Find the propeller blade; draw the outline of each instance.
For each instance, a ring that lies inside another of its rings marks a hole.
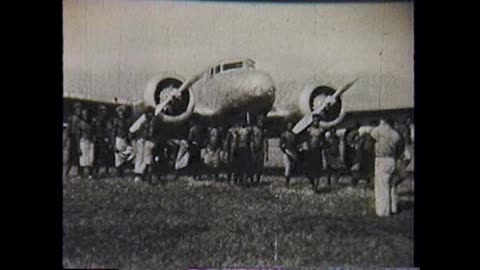
[[[131,133],[135,133],[141,126],[146,120],[146,118],[145,114],[142,114],[129,129],[130,134]]]
[[[313,119],[313,114],[309,114],[305,116],[299,121],[297,123],[293,128],[292,131],[294,134],[298,134],[299,133],[309,126],[312,123]]]
[[[337,91],[336,91],[332,97],[335,97],[336,98],[342,95],[343,95],[343,93],[350,89],[356,82],[357,80],[358,82],[358,78],[356,78],[356,79],[346,85],[341,89]]]

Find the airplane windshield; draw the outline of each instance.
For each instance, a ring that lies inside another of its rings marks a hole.
[[[229,70],[232,69],[236,69],[241,68],[243,67],[243,63],[241,62],[236,62],[234,63],[224,64],[223,67],[223,71]]]

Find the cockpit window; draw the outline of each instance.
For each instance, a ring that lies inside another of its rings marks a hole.
[[[237,62],[233,63],[225,64],[223,66],[223,71],[224,71],[232,69],[237,69],[242,68],[243,64],[242,62]]]
[[[220,65],[218,66],[216,66],[215,70],[215,74],[219,73],[220,71]]]

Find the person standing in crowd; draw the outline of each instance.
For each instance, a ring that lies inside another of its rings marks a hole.
[[[371,136],[370,132],[376,124],[375,122],[371,122],[370,126],[359,127],[359,135],[357,139],[357,144],[356,148],[357,150],[357,155],[356,159],[358,162],[359,168],[358,166],[357,182],[361,179],[367,180],[367,183],[371,183],[374,176],[375,166],[375,142]]]
[[[200,180],[201,171],[202,169],[201,154],[200,152],[204,142],[204,135],[202,130],[200,126],[192,120],[190,124],[191,126],[187,135],[188,151],[190,155],[189,161],[190,159],[189,166],[193,173],[195,180]]]
[[[213,122],[209,129],[208,134],[208,138],[207,142],[206,147],[202,149],[202,154],[201,152],[202,159],[208,170],[209,175],[214,181],[218,181],[219,177],[219,170],[221,163],[221,150],[220,131],[218,127]]]
[[[414,148],[413,143],[414,137],[414,128],[412,120],[409,116],[400,124],[399,122],[399,127],[398,131],[402,137],[403,142],[405,149],[400,165],[402,166],[401,169],[400,177],[406,178],[408,177],[412,177],[414,166],[415,161],[414,160]]]
[[[128,158],[131,153],[131,147],[128,142],[128,125],[126,117],[126,112],[124,106],[120,106],[115,109],[117,114],[113,121],[112,126],[112,141],[114,141],[114,149],[115,165],[118,177],[122,177],[126,166],[126,162]]]
[[[339,159],[338,157],[340,167],[338,171],[339,178],[340,177],[342,177],[346,175],[345,157],[346,149],[346,138],[345,140],[346,133],[346,129],[336,129],[335,131],[335,135],[338,141]]]
[[[399,184],[405,180],[407,176],[407,167],[411,159],[409,149],[409,145],[411,145],[411,141],[410,130],[406,122],[396,121],[393,126],[394,130],[400,134],[401,142],[400,147],[401,155],[397,158],[396,163],[396,173],[395,177],[397,178],[395,182]]]
[[[79,172],[79,151],[78,153],[80,136],[79,128],[79,124],[81,120],[81,113],[82,107],[80,103],[73,104],[74,110],[73,114],[68,118],[67,123],[67,131],[69,138],[69,161],[66,167],[66,176],[70,171],[72,166],[75,166]]]
[[[224,126],[220,125],[219,127],[218,125],[219,141],[218,146],[220,150],[219,154],[220,160],[220,164],[218,169],[219,179],[221,181],[223,181],[223,178],[228,180],[228,168],[227,170],[228,162],[228,156],[226,147],[226,143],[228,131]],[[221,177],[221,176],[225,176],[226,177]]]
[[[338,181],[339,173],[343,166],[341,159],[339,144],[339,139],[336,134],[336,129],[331,129],[325,133],[325,145],[324,149],[325,163],[324,169],[325,168],[327,173],[326,175],[329,188]]]
[[[353,167],[359,162],[356,158],[356,147],[359,135],[358,128],[359,130],[359,125],[357,122],[353,127],[347,128],[345,132],[345,146],[344,165],[346,169],[347,170],[351,172],[352,181],[352,185],[356,187],[357,181],[357,176],[355,171],[353,171]]]
[[[63,180],[67,179],[70,160],[70,144],[71,142],[69,134],[68,125],[67,123],[64,123],[63,126],[62,142],[63,150],[63,176]]]
[[[408,117],[406,120],[406,124],[409,130],[410,139],[409,142],[410,143],[406,145],[409,156],[409,162],[406,169],[407,173],[408,175],[409,173],[413,180],[414,165],[415,161],[414,162],[415,157],[414,150],[414,124],[412,118]]]
[[[407,119],[407,124],[410,130],[410,135],[412,146],[414,143],[414,133],[415,127],[414,129],[414,124],[413,120],[409,117]]]
[[[252,128],[252,135],[251,144],[253,163],[253,177],[252,181],[255,183],[259,183],[264,167],[264,163],[267,159],[268,162],[268,139],[266,135],[266,130],[264,129],[263,122],[264,120],[262,115],[257,118],[257,123]]]
[[[280,148],[283,153],[283,160],[285,168],[284,175],[286,182],[287,189],[289,188],[291,175],[297,161],[298,160],[297,149],[296,135],[292,132],[293,124],[290,120],[287,124],[287,129],[282,133],[280,137],[279,144]]]
[[[94,132],[94,146],[95,157],[94,162],[93,173],[94,177],[98,177],[100,172],[100,168],[103,167],[105,168],[105,174],[108,174],[112,159],[113,155],[111,138],[107,131],[110,129],[110,125],[109,121],[107,117],[107,110],[104,105],[100,105],[97,116],[92,120],[92,124]]]
[[[393,178],[396,168],[396,159],[402,154],[401,149],[401,138],[399,133],[392,128],[390,124],[386,120],[382,119],[379,125],[373,129],[370,133],[375,142],[375,204],[376,214],[379,216],[388,216],[397,212],[397,204],[395,190],[395,183],[393,183]]]
[[[148,183],[152,181],[153,152],[155,145],[155,130],[154,113],[155,109],[149,105],[144,112],[146,120],[142,125],[137,136],[136,147],[136,153],[134,170],[135,176],[134,182],[138,182],[145,179]]]
[[[320,115],[313,115],[312,126],[307,129],[307,135],[308,137],[306,145],[307,147],[305,155],[305,163],[306,175],[310,182],[314,191],[318,191],[317,190],[318,183],[322,173],[323,164],[322,149],[324,145],[324,129],[320,127]]]
[[[227,183],[235,182],[236,177],[234,167],[234,162],[235,158],[233,158],[237,155],[238,135],[237,130],[239,127],[235,124],[229,128],[226,135],[223,143],[224,151],[224,155],[225,169],[227,176]]]
[[[395,122],[394,127],[394,128],[401,136],[404,143],[404,146],[411,144],[411,136],[410,122],[409,118],[408,118],[403,121],[399,121]]]
[[[252,173],[251,147],[251,136],[252,132],[245,119],[240,120],[241,126],[237,130],[238,139],[236,147],[236,153],[233,164],[236,178],[237,178],[237,183],[244,183],[250,179],[251,179]]]
[[[87,175],[90,180],[92,177],[92,169],[94,158],[93,130],[92,126],[89,121],[88,109],[84,108],[81,112],[81,119],[79,125],[80,139],[79,148],[78,150],[80,154],[79,160],[79,164],[81,169],[81,175]]]

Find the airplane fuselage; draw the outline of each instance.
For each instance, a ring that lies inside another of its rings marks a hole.
[[[257,70],[253,68],[243,69],[232,70],[212,75],[208,74],[190,87],[195,96],[195,103],[194,112],[202,115],[206,115],[217,118],[224,117],[235,117],[244,115],[248,112],[252,115],[265,115],[272,107],[275,100],[275,88],[274,83],[270,75],[262,71]]]

